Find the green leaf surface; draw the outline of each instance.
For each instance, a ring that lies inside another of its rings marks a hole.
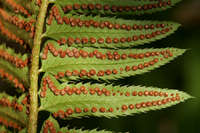
[[[54,77],[47,73],[46,73],[42,80],[40,92],[41,104],[40,110],[46,110],[53,113],[54,117],[59,117],[63,119],[68,119],[72,117],[77,117],[75,118],[90,116],[94,116],[101,117],[103,116],[108,118],[113,117],[124,116],[139,113],[146,112],[152,110],[157,110],[171,106],[180,103],[192,97],[187,94],[178,90],[162,89],[154,87],[129,86],[116,86],[100,84],[72,84],[64,83],[60,84]]]
[[[27,54],[22,55],[20,54],[15,53],[15,51],[11,49],[6,47],[6,44],[1,44],[0,47],[0,69],[6,72],[10,75],[12,75],[12,78],[7,77],[6,75],[1,75],[1,78],[11,79],[11,83],[16,77],[19,82],[20,83],[22,83],[26,89],[29,85],[29,76],[28,78],[29,73],[28,62],[27,63],[29,55]]]
[[[39,9],[38,5],[37,7],[34,0],[29,1],[31,0],[18,0],[15,2],[17,2],[24,7],[26,8],[24,9],[26,9],[32,14],[37,14],[39,10]]]
[[[1,119],[3,119],[9,123],[9,122],[14,124],[11,124],[11,127],[9,124],[8,126],[12,128],[14,127],[12,126],[19,128],[17,129],[21,129],[25,127],[26,127],[27,121],[28,117],[27,119],[26,111],[26,107],[22,105],[20,100],[17,100],[17,98],[10,96],[4,93],[0,93],[0,115]],[[2,120],[0,123],[2,124]],[[19,109],[20,107],[20,111]]]
[[[47,25],[47,29],[45,35],[47,37],[59,41],[65,40],[63,44],[70,46],[77,47],[84,47],[86,46],[95,47],[118,48],[135,46],[144,44],[159,40],[168,36],[176,31],[180,25],[180,24],[172,22],[166,21],[150,21],[142,20],[144,21],[134,20],[127,20],[112,18],[97,17],[87,16],[89,17],[83,16],[79,16],[67,14],[67,15],[62,16],[63,20],[62,24],[58,24],[54,18],[51,25]],[[90,20],[93,24],[89,24]],[[101,25],[104,25],[103,28],[101,28]],[[70,20],[74,20],[71,23]],[[79,38],[79,43],[78,41]]]
[[[80,78],[85,79],[89,78],[106,80],[109,79],[114,79],[131,76],[144,73],[159,67],[169,62],[178,56],[184,53],[186,51],[183,49],[172,48],[152,49],[135,49],[113,50],[103,49],[87,48],[79,49],[63,46],[58,46],[56,42],[48,41],[43,49],[42,56],[42,72],[48,72],[52,74],[65,81],[73,79],[72,80]],[[90,57],[91,54],[94,57]],[[65,58],[63,55],[64,52]]]
[[[69,0],[56,0],[55,3],[60,5],[66,12],[75,13],[82,13],[86,14],[90,13],[97,14],[104,14],[125,15],[123,14],[132,15],[138,15],[146,13],[151,13],[165,10],[172,7],[173,6],[177,3],[181,1],[182,0],[164,0],[160,1],[156,0],[153,1],[149,0],[118,0],[116,3],[116,0]]]
[[[0,22],[1,22],[3,27],[2,28],[4,27],[4,30],[0,30],[1,34],[7,37],[8,37],[8,34],[4,34],[5,30],[9,30],[7,31],[10,32],[10,33],[15,35],[15,36],[21,40],[23,40],[23,43],[25,43],[29,45],[31,47],[32,47],[33,41],[32,37],[31,36],[31,32],[27,32],[25,29],[25,28],[30,30],[28,31],[31,31],[31,28],[34,27],[34,24],[32,25],[28,23],[28,21],[36,19],[35,18],[35,16],[29,18],[25,18],[22,16],[13,14],[9,12],[7,12],[1,8],[0,9],[0,17],[1,21]],[[22,20],[24,24],[26,21],[27,25],[23,25],[23,27],[20,28],[20,23],[22,26]],[[17,21],[15,20],[10,20],[13,18],[19,19]],[[16,41],[16,39],[12,39],[9,37],[10,40]],[[30,26],[27,26],[28,24]]]
[[[73,133],[114,133],[114,132],[102,130],[96,130],[98,129],[90,130],[74,129],[68,129],[67,127],[63,128],[60,128],[58,123],[55,119],[50,116],[44,123],[42,128],[41,133],[45,132],[46,130],[46,132],[50,131],[51,132],[55,131],[56,133],[56,131],[60,133],[64,133],[68,132]],[[47,126],[50,125],[52,126]]]
[[[12,10],[10,11],[21,14],[27,17],[30,17],[32,13],[36,12],[38,9],[34,3],[34,1],[26,0],[0,0],[1,4],[3,5],[4,9],[8,10]],[[16,10],[17,9],[19,10]]]

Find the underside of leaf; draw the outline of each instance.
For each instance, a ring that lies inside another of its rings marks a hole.
[[[69,84],[65,83],[61,84],[52,76],[47,73],[42,80],[41,88],[40,92],[41,104],[40,110],[46,110],[53,113],[54,117],[59,117],[63,119],[67,119],[73,117],[97,116],[99,117],[103,116],[108,118],[113,117],[123,116],[150,111],[151,110],[157,110],[171,106],[180,103],[191,97],[187,94],[176,90],[162,89],[152,87],[130,86],[131,87],[123,86],[116,86],[100,84]]]
[[[54,6],[51,11],[49,17],[47,21],[47,30],[45,34],[46,37],[56,40],[60,45],[66,45],[76,47],[83,47],[88,46],[95,47],[99,47],[118,48],[135,46],[147,43],[161,39],[173,33],[179,27],[178,23],[163,21],[145,21],[131,20],[127,20],[112,18],[95,17],[89,16],[88,17],[84,16],[70,15],[71,14],[63,15],[62,11],[58,7]]]
[[[0,9],[0,19],[1,19],[0,23],[1,25],[0,32],[4,37],[8,38],[8,39],[20,44],[21,45],[25,48],[27,47],[26,44],[28,44],[31,48],[32,46],[33,40],[35,29],[34,24],[35,26],[35,21],[34,17],[26,18],[25,18],[22,16],[13,14],[1,8]]]
[[[64,133],[114,133],[114,132],[102,130],[98,130],[94,129],[95,130],[90,130],[74,129],[68,129],[67,127],[65,128],[60,128],[58,122],[53,118],[51,117],[45,121],[42,128],[41,133],[45,133],[43,132],[47,133],[49,130],[51,133],[55,132]]]
[[[34,5],[32,0],[32,2],[28,0],[16,0],[18,1],[14,0],[0,0],[0,3],[5,6],[3,7],[8,10],[12,10],[11,11],[16,13],[16,14],[18,13],[23,15],[27,17],[30,17],[31,16],[31,12],[33,12],[35,6]]]
[[[36,23],[35,17],[24,18],[23,16],[14,14],[15,13],[11,13],[1,8],[0,9],[0,18],[3,20],[1,20],[3,24],[10,32],[14,32],[16,35],[17,36],[21,38],[26,42],[24,43],[30,44],[28,45],[32,46],[33,40],[32,38],[34,37],[35,27],[34,28],[35,24],[35,21]]]
[[[169,62],[178,56],[184,53],[184,49],[171,48],[157,49],[136,49],[130,50],[132,49],[118,50],[99,49],[91,48],[80,48],[78,49],[74,48],[70,48],[66,46],[58,46],[56,42],[51,41],[46,43],[42,55],[42,69],[44,72],[48,72],[52,74],[57,78],[65,81],[71,79],[86,78],[101,79],[105,80],[110,79],[115,79],[144,73],[159,67]]]
[[[29,84],[29,80],[28,75],[29,74],[28,69],[29,69],[28,66],[29,61],[28,56],[27,54],[22,55],[18,54],[16,54],[14,50],[11,49],[6,47],[5,44],[1,44],[3,45],[0,45],[0,78],[6,79],[10,82],[13,83],[16,88],[20,88],[23,92],[24,91],[26,87],[27,88]]]
[[[56,0],[55,3],[61,6],[64,12],[65,11],[67,13],[82,13],[86,14],[90,13],[97,14],[105,14],[124,15],[126,14],[131,15],[138,15],[146,13],[151,13],[165,10],[173,6],[177,3],[181,1],[179,0],[153,0],[155,1],[149,0],[118,0],[116,3],[116,0],[69,0]]]
[[[26,107],[19,102],[20,101],[15,99],[17,98],[14,98],[3,93],[0,93],[0,126],[1,124],[8,128],[12,128],[17,131],[19,131],[26,127],[27,122]]]

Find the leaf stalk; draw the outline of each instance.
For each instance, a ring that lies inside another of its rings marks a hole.
[[[39,71],[38,73],[39,65],[39,61],[40,47],[42,40],[42,36],[44,24],[46,14],[48,5],[48,0],[42,0],[42,4],[40,8],[39,14],[37,18],[36,29],[33,46],[32,53],[32,61],[30,73],[30,87],[29,91],[30,97],[30,111],[28,127],[28,133],[36,133],[37,131],[38,110],[38,79]]]

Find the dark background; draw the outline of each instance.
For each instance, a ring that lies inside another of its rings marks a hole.
[[[183,24],[175,33],[168,37],[162,40],[144,46],[146,47],[152,47],[156,48],[161,47],[174,47],[188,49],[188,51],[183,55],[177,58],[169,64],[161,67],[148,73],[132,77],[127,78],[124,80],[119,80],[124,84],[129,84],[150,86],[154,86],[162,88],[172,88],[187,92],[191,95],[196,97],[195,99],[191,99],[185,102],[169,108],[158,111],[151,111],[147,113],[139,114],[134,116],[122,117],[115,119],[98,118],[86,119],[88,118],[80,119],[76,119],[66,122],[73,127],[84,127],[84,129],[90,129],[94,128],[110,130],[121,132],[142,133],[200,133],[200,90],[200,0],[184,0],[178,4],[174,7],[163,12],[155,13],[152,15],[140,16],[139,19],[166,20],[174,21]]]

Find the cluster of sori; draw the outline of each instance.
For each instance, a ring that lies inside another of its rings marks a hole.
[[[62,45],[63,44],[68,44],[66,45],[70,46],[74,44],[97,44],[95,43],[101,44],[105,43],[107,44],[116,43],[114,44],[121,43],[128,43],[142,40],[146,39],[150,39],[157,36],[164,34],[170,31],[170,30],[171,29],[167,28],[162,30],[157,30],[156,32],[152,32],[152,34],[146,34],[134,35],[131,37],[126,37],[128,38],[123,37],[119,38],[115,37],[116,38],[107,37],[105,38],[101,37],[97,38],[93,37],[87,38],[86,37],[80,38],[66,37],[68,38],[62,38],[59,40],[57,40],[58,44]]]
[[[58,133],[56,130],[55,125],[54,127],[54,123],[49,120],[46,120],[44,124],[43,133],[50,133],[48,132],[53,133]]]
[[[29,63],[29,59],[28,58],[24,60],[21,60],[23,59],[16,57],[18,56],[14,56],[10,54],[6,51],[2,49],[0,49],[0,59],[1,59],[5,60],[9,62],[18,68],[22,68],[26,67]]]
[[[31,8],[31,4],[30,5],[26,3],[26,5],[24,2],[20,3],[22,1],[8,0],[4,0],[6,1],[2,3],[3,5],[0,9],[0,33],[4,36],[10,41],[10,40],[16,43],[18,43],[26,49],[28,48],[27,45],[28,44],[29,44],[31,48],[32,42],[32,38],[34,38],[35,32],[35,25],[36,19],[35,21],[34,15],[33,17],[26,8]],[[29,2],[31,3],[31,1]],[[30,12],[32,12],[31,10]],[[14,11],[16,12],[13,12]]]
[[[63,37],[56,41],[61,45],[66,44],[70,46],[74,44],[108,44],[115,43],[113,44],[124,43],[133,43],[144,40],[145,39],[151,39],[156,38],[162,35],[166,34],[172,30],[172,26],[171,28],[168,24],[161,23],[157,24],[143,24],[145,25],[139,24],[134,24],[130,25],[126,24],[120,24],[116,22],[115,23],[108,21],[93,20],[91,19],[85,20],[81,20],[81,18],[80,17],[76,17],[76,18],[72,16],[70,17],[65,16],[61,17],[59,10],[56,6],[53,6],[48,19],[47,24],[51,25],[54,18],[55,18],[58,24],[64,24],[68,25],[72,27],[85,27],[89,28],[90,27],[103,29],[106,28],[111,30],[115,29],[116,30],[124,30],[128,31],[135,30],[133,31],[140,30],[155,30],[150,33],[143,34],[143,33],[130,36],[126,37],[100,37],[88,37],[90,38],[85,37],[79,38],[81,37]]]
[[[22,19],[21,20],[18,16],[14,15],[11,15],[4,10],[0,8],[0,14],[4,20],[8,21],[9,23],[13,24],[19,28],[19,29],[23,29],[27,32],[31,32],[30,35],[31,39],[33,37],[35,32],[35,28],[34,26],[35,20],[33,19],[29,20],[31,21],[26,21]]]
[[[28,95],[26,96],[25,96],[21,102],[21,104],[23,104],[26,108],[26,114],[29,115],[30,113],[30,108],[29,110],[30,106],[30,96]]]
[[[59,72],[55,75],[56,79],[57,79],[65,77],[69,77],[73,76],[84,77],[84,76],[89,78],[90,77],[95,76],[100,77],[112,75],[116,75],[119,74],[119,75],[123,72],[135,71],[145,69],[143,68],[147,68],[154,65],[155,64],[159,62],[159,59],[157,58],[154,59],[148,62],[141,63],[137,65],[131,65],[133,66],[128,65],[124,67],[120,67],[119,69],[114,68],[112,69],[108,69],[102,70],[104,69],[98,70],[92,69],[88,70],[84,69],[79,70],[73,69],[75,70],[67,70],[64,72]]]
[[[77,58],[77,59],[82,57],[82,58],[86,59],[87,58],[94,58],[104,60],[108,59],[109,60],[121,60],[119,59],[125,60],[129,58],[136,59],[141,59],[145,58],[158,56],[162,55],[165,58],[172,57],[173,55],[173,54],[170,50],[154,51],[143,53],[141,53],[137,54],[132,52],[128,53],[123,53],[121,54],[116,51],[112,52],[108,50],[104,52],[101,52],[97,50],[99,49],[95,49],[92,51],[87,51],[83,49],[69,48],[64,49],[66,50],[60,49],[56,49],[52,43],[48,43],[44,48],[43,55],[42,54],[42,59],[45,60],[47,59],[48,51],[50,51],[51,52],[53,56],[57,57],[58,56],[61,58],[67,58],[72,57]]]
[[[22,127],[15,122],[13,121],[9,121],[6,119],[0,116],[0,124],[2,124],[8,128],[8,127],[13,128],[20,131],[21,130],[24,128]]]
[[[83,131],[80,129],[74,129],[60,128],[60,129],[56,126],[58,126],[56,122],[55,124],[52,120],[49,119],[45,121],[43,126],[42,133],[80,133],[81,132],[86,133],[93,132],[97,132],[97,130],[87,131],[89,130]],[[104,132],[109,133],[107,132],[103,130],[104,133],[106,133]]]
[[[130,90],[125,92],[115,89],[116,88],[111,89],[107,89],[104,87],[102,88],[97,86],[92,88],[93,87],[88,87],[83,85],[79,87],[73,86],[70,87],[70,85],[67,86],[62,89],[58,89],[53,82],[50,77],[48,77],[48,76],[43,79],[41,93],[40,91],[40,95],[41,99],[46,97],[47,89],[49,88],[52,93],[56,96],[63,96],[68,95],[66,96],[79,95],[87,95],[85,96],[93,95],[98,97],[99,96],[108,96],[112,97],[115,96],[119,97],[122,96],[131,97],[131,96],[135,97],[139,96],[140,97],[144,96],[147,97],[160,97],[160,99],[151,101],[151,100],[144,102],[139,102],[135,104],[130,104],[128,105],[124,104],[120,107],[113,108],[113,107],[106,108],[106,107],[99,107],[81,108],[77,107],[71,108],[67,108],[66,111],[62,110],[58,110],[58,111],[53,113],[53,116],[56,117],[64,118],[68,117],[74,113],[76,114],[85,113],[94,113],[98,112],[103,113],[110,113],[114,111],[121,111],[123,112],[128,110],[129,109],[131,110],[136,109],[140,109],[154,106],[158,106],[163,105],[177,101],[180,101],[180,97],[178,93],[170,93],[163,91],[143,90],[137,89],[139,90]]]
[[[95,58],[101,60],[106,60],[117,61],[129,59],[133,59],[137,60],[138,59],[153,58],[149,61],[147,61],[143,63],[138,63],[138,65],[126,65],[117,69],[115,68],[112,69],[98,70],[93,69],[89,70],[82,69],[72,70],[67,70],[64,72],[58,72],[55,76],[57,79],[65,77],[76,76],[82,77],[85,76],[89,77],[93,76],[97,76],[100,77],[113,74],[113,75],[120,74],[123,72],[127,72],[141,70],[145,68],[151,67],[163,60],[165,59],[172,58],[173,56],[172,50],[171,52],[170,49],[160,50],[156,50],[154,51],[150,50],[149,52],[141,53],[132,53],[134,52],[126,53],[119,53],[116,51],[110,52],[112,51],[107,50],[103,52],[98,51],[98,49],[94,49],[93,51],[87,51],[83,49],[70,48],[66,48],[66,50],[60,49],[56,49],[52,43],[48,43],[45,47],[43,52],[42,59],[45,60],[48,58],[48,50],[54,56],[59,58],[73,58],[77,59],[80,58],[85,59],[90,58]]]
[[[15,77],[11,74],[5,71],[4,69],[0,68],[0,77],[3,78],[4,78],[13,83],[16,88],[20,88],[22,92],[23,91],[24,92],[25,91],[25,87],[24,87],[23,83],[20,82],[20,80],[17,80],[19,79]]]
[[[6,107],[10,107],[14,109],[16,111],[22,112],[23,110],[23,105],[22,105],[18,103],[14,100],[11,101],[5,97],[1,97],[3,98],[0,98],[0,106]]]
[[[16,42],[17,43],[18,43],[24,47],[25,49],[26,47],[26,45],[24,45],[24,40],[20,38],[6,28],[2,22],[0,20],[0,33],[6,36],[10,39]]]
[[[21,13],[29,17],[30,16],[32,15],[28,12],[29,11],[24,8],[24,7],[17,3],[13,0],[5,0],[5,3],[9,5],[9,7],[11,7],[15,12],[16,13],[20,12]]]
[[[95,4],[92,3],[88,4],[81,4],[75,3],[72,5],[73,4],[68,4],[64,6],[63,5],[63,10],[64,12],[68,12],[74,10],[89,10],[91,11],[96,10],[100,10],[98,11],[103,10],[105,12],[114,12],[112,13],[121,12],[132,12],[141,11],[145,11],[158,8],[164,8],[168,6],[171,6],[171,0],[161,1],[163,0],[157,0],[159,1],[154,1],[154,3],[152,2],[149,4],[140,5],[136,6],[128,6],[130,5],[124,6],[119,6],[112,4],[113,5],[103,4],[97,4],[99,3]]]

